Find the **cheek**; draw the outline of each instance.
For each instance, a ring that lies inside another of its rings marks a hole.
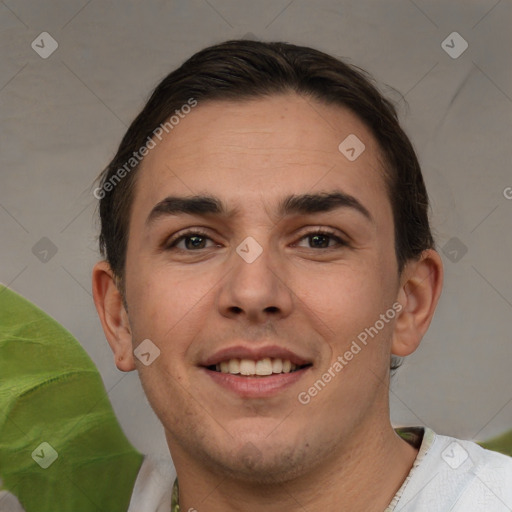
[[[188,339],[183,335],[185,329],[193,327],[195,323],[190,321],[191,317],[200,313],[204,307],[204,303],[209,301],[209,293],[213,288],[215,281],[214,276],[192,270],[183,271],[169,265],[155,266],[147,265],[138,272],[132,275],[132,279],[127,285],[127,295],[130,312],[130,320],[135,340],[149,338],[158,345],[164,347],[171,345],[175,346],[179,339]]]
[[[361,260],[356,263],[338,265],[330,270],[328,275],[301,274],[296,281],[297,295],[304,299],[306,313],[315,324],[315,329],[322,334],[324,342],[329,345],[321,364],[322,372],[330,371],[340,378],[333,379],[336,383],[330,386],[331,391],[323,394],[323,401],[331,392],[337,396],[336,403],[362,399],[361,394],[367,385],[372,388],[373,379],[363,384],[365,377],[379,375],[383,378],[389,364],[390,341],[394,323],[394,309],[386,319],[387,323],[380,320],[380,315],[386,313],[392,306],[394,300],[392,284],[385,271],[376,261]],[[338,366],[332,367],[337,360]]]
[[[146,397],[155,414],[166,428],[176,430],[184,417],[190,419],[191,416],[197,413],[194,406],[196,401],[190,399],[190,395],[189,387],[185,382],[183,376],[172,368],[173,364],[169,359],[164,350],[159,358],[157,359],[149,366],[138,365],[138,374]],[[197,422],[190,421],[189,428]],[[177,356],[172,352],[173,357]],[[176,415],[176,411],[181,412]]]
[[[316,272],[298,273],[295,278],[293,286],[294,292],[314,315],[312,317],[325,325],[328,337],[342,340],[357,334],[361,329],[374,322],[385,302],[384,291],[385,284],[376,268],[362,263],[355,264],[351,262],[346,264],[333,266],[326,270]]]

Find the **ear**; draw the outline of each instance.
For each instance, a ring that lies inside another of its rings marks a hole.
[[[400,288],[397,300],[403,307],[397,317],[391,348],[391,354],[402,357],[409,355],[417,349],[432,320],[442,290],[443,278],[443,268],[442,261],[438,253],[433,248],[424,251],[418,261],[410,260],[404,269],[400,282]]]
[[[134,370],[135,366],[132,345],[132,337],[127,313],[123,303],[122,295],[118,289],[114,275],[109,265],[106,261],[100,261],[94,266],[92,276],[92,286],[94,302],[107,340],[114,354],[115,362],[118,369],[126,372]]]

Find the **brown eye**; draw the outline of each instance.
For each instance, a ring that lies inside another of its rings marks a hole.
[[[300,240],[307,240],[308,246],[307,248],[318,249],[328,249],[333,248],[337,246],[344,246],[348,245],[344,240],[334,234],[330,232],[322,231],[314,231],[316,232],[309,233],[303,236]],[[300,246],[302,245],[296,244]]]
[[[187,251],[193,251],[208,248],[206,244],[208,240],[212,242],[211,238],[202,232],[190,231],[185,233],[184,233],[170,242],[166,248],[167,250],[176,249]]]
[[[193,236],[189,236],[182,238],[185,243],[185,248],[190,249],[200,249],[205,248],[206,239],[207,238],[196,235],[191,235]]]
[[[328,235],[318,234],[314,235],[310,235],[309,238],[308,236],[310,245],[311,245],[316,248],[322,248],[329,247],[329,242],[332,237]]]

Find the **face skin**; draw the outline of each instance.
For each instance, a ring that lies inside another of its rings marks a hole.
[[[348,110],[290,94],[248,101],[199,103],[145,158],[138,174],[131,215],[126,268],[126,312],[106,262],[97,263],[92,277],[96,305],[119,369],[126,371],[137,369],[147,397],[163,425],[180,484],[181,510],[242,510],[284,510],[332,510],[342,504],[349,510],[384,510],[411,468],[416,451],[396,435],[390,424],[388,402],[389,363],[391,354],[406,356],[416,349],[431,321],[441,291],[443,274],[440,256],[431,249],[418,261],[409,263],[400,277],[397,272],[391,205],[385,191],[378,146],[365,125]],[[312,365],[294,382],[269,396],[248,396],[219,385],[202,364],[217,351],[236,346],[252,349],[277,345],[291,351]],[[278,204],[290,195],[342,192],[354,197],[370,213],[370,219],[353,207],[340,207],[326,212],[279,215]],[[349,361],[306,405],[297,400],[299,393],[307,391],[347,352],[358,335],[375,324],[396,302],[401,310]],[[197,195],[217,196],[225,205],[228,214],[159,214],[147,220],[155,206],[169,196],[191,197]],[[352,163],[337,148],[350,133],[365,143],[365,151]],[[147,367],[134,357],[133,350],[147,338],[159,348],[161,354]],[[249,264],[235,250],[249,236],[262,247],[262,253]],[[181,240],[175,248],[164,249],[189,228],[195,228],[205,235]],[[326,229],[334,235],[311,236]]]

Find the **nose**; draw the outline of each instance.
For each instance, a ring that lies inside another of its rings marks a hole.
[[[249,239],[249,245],[240,244],[237,251],[233,251],[231,269],[224,279],[220,288],[217,300],[219,311],[223,316],[230,318],[238,318],[242,317],[249,323],[263,323],[271,319],[285,318],[291,313],[293,305],[293,293],[286,281],[286,270],[283,262],[279,262],[277,254],[272,255],[267,245],[266,248],[254,243],[254,239]],[[260,254],[254,259],[256,253]]]

